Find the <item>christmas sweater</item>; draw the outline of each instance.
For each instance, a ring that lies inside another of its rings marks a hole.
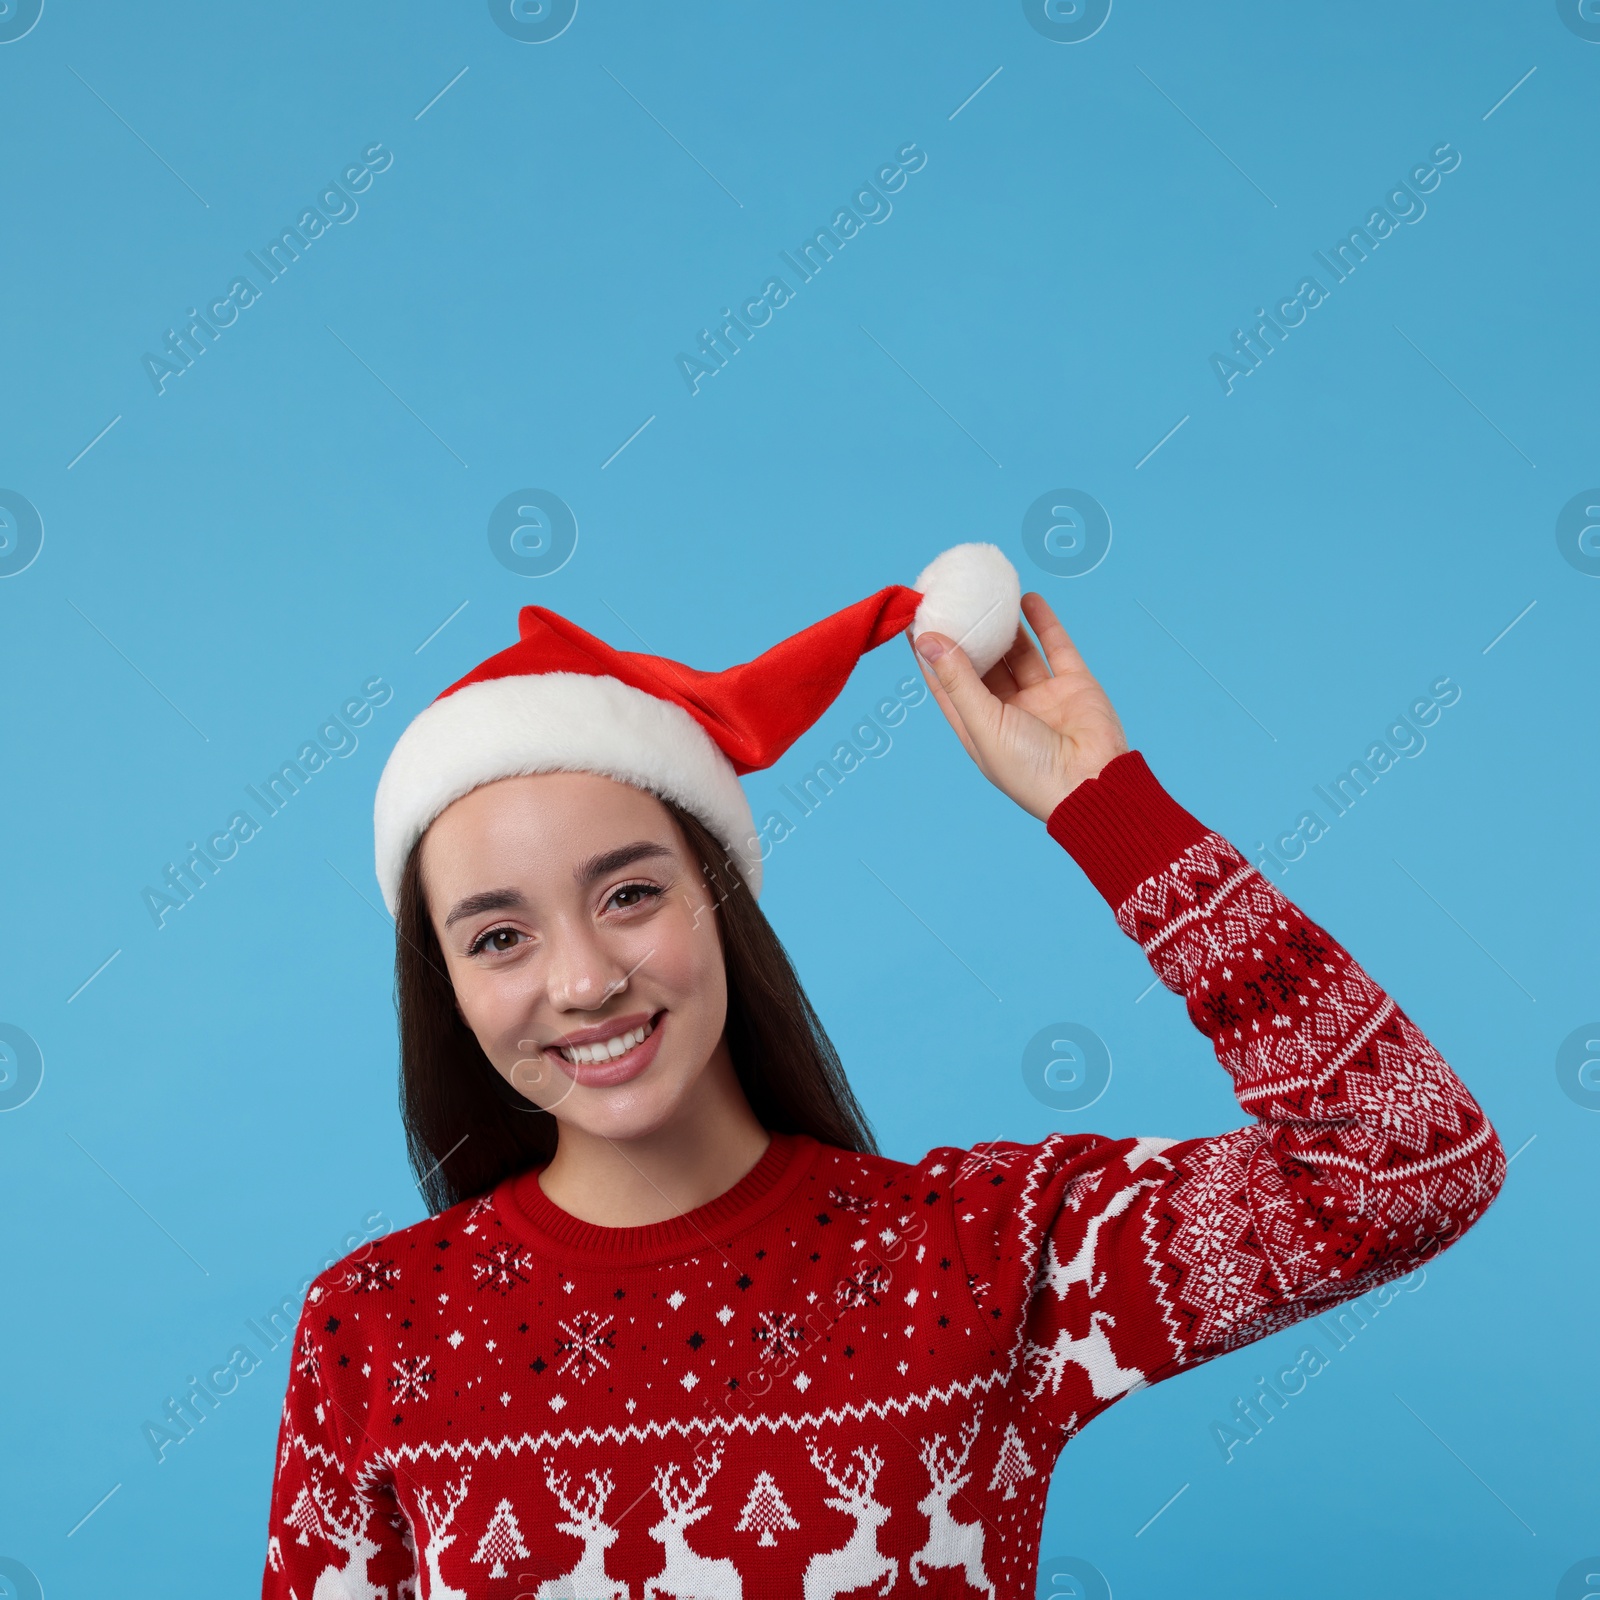
[[[1345,952],[1227,843],[1171,800],[1135,752],[1069,794],[1048,821],[1213,1047],[1250,1122],[1216,1137],[1114,1138],[1082,1133],[934,1148],[916,1162],[856,1153],[779,1131],[746,1176],[707,1204],[653,1225],[613,1228],[585,1223],[547,1200],[534,1170],[367,1247],[314,1279],[299,1321],[279,1438],[262,1595],[269,1600],[466,1600],[467,1596],[535,1600],[826,1600],[856,1593],[1031,1600],[1051,1468],[1068,1440],[1120,1398],[1411,1270],[1475,1222],[1503,1182],[1504,1152],[1483,1111],[1415,1025]]]

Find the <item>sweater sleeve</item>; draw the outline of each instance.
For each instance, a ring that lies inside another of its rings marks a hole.
[[[279,1432],[262,1589],[263,1600],[305,1600],[328,1593],[390,1597],[400,1580],[417,1576],[409,1526],[387,1484],[362,1483],[353,1468],[364,1440],[367,1403],[362,1394],[368,1373],[344,1380],[329,1365],[322,1335],[339,1324],[331,1306],[348,1263],[341,1263],[312,1282],[300,1313]]]
[[[1048,832],[1074,856],[1211,1045],[1251,1123],[1215,1137],[1118,1139],[1057,1134],[1034,1146],[996,1144],[970,1153],[955,1201],[957,1234],[977,1303],[1009,1337],[1010,1365],[1039,1418],[1069,1434],[1119,1397],[1402,1276],[1460,1237],[1496,1195],[1506,1172],[1502,1146],[1478,1104],[1416,1026],[1331,936],[1310,920],[1224,840],[1168,797],[1137,752],[1128,752],[1070,794],[1047,821]]]

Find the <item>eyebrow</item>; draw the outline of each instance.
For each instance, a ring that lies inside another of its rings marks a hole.
[[[600,877],[646,859],[670,857],[674,854],[666,845],[659,842],[641,840],[594,856],[574,868],[574,880],[582,888]]]
[[[672,856],[673,852],[664,844],[651,841],[639,841],[592,856],[574,868],[574,881],[583,888],[596,879],[642,860]],[[527,902],[520,892],[511,887],[477,892],[458,901],[445,919],[446,929],[463,919],[484,913],[523,908]]]
[[[486,912],[520,908],[526,903],[522,895],[514,889],[505,888],[485,891],[465,897],[454,906],[444,921],[446,929],[465,918]]]

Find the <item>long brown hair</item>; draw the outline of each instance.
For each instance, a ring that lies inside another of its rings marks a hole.
[[[400,1106],[411,1166],[432,1213],[490,1190],[503,1179],[551,1160],[559,1131],[554,1115],[521,1096],[492,1065],[457,1009],[454,992],[432,922],[421,877],[421,840],[410,852],[401,880],[396,921],[396,997],[400,1038]],[[698,819],[670,801],[662,800],[698,860],[717,907],[727,984],[726,1038],[739,1082],[759,1122],[771,1132],[800,1132],[851,1151],[877,1153],[876,1141],[830,1041],[779,939],[728,854]]]

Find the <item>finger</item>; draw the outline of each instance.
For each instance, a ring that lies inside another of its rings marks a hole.
[[[1003,658],[1018,688],[1023,690],[1049,678],[1050,672],[1044,658],[1025,627],[1020,622],[1017,637]]]
[[[933,654],[932,668],[939,685],[974,745],[981,749],[998,720],[1001,704],[980,678],[964,650],[952,640],[936,632],[920,634],[916,640],[919,655]]]
[[[976,762],[978,757],[969,735],[961,718],[932,668],[915,647],[910,627],[906,629],[906,639],[912,646],[913,656],[932,695],[969,756]]]
[[[1023,611],[1038,637],[1052,672],[1056,675],[1077,672],[1092,675],[1066,630],[1042,595],[1030,592],[1022,597]]]

